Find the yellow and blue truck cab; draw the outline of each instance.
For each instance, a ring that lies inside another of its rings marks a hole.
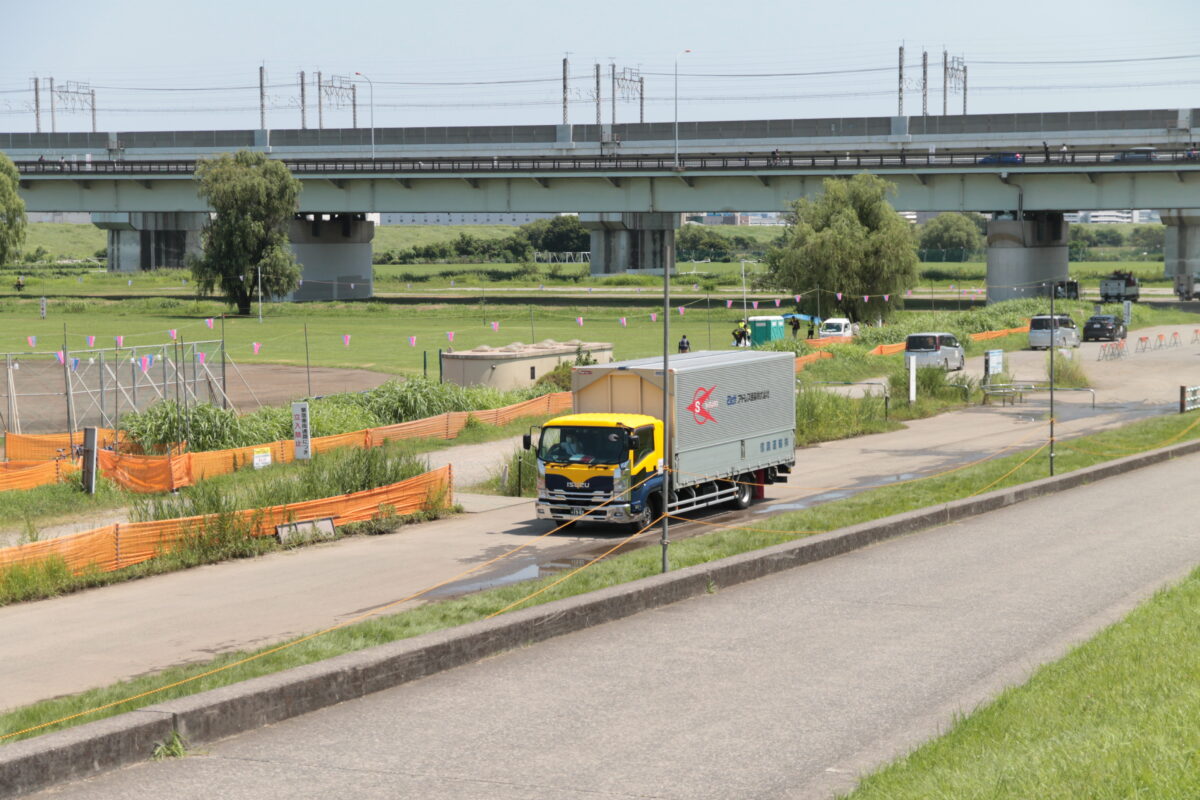
[[[537,445],[538,494],[537,517],[565,521],[582,518],[586,521],[646,526],[665,510],[677,513],[729,501],[742,508],[761,495],[763,485],[784,480],[795,460],[794,358],[790,353],[703,351],[672,356],[665,380],[660,357],[578,367],[571,372],[575,413],[554,418],[543,425]],[[664,384],[672,400],[670,434],[665,442],[662,418]],[[670,498],[664,502],[664,468],[670,465]],[[525,447],[532,448],[532,437],[526,437]]]

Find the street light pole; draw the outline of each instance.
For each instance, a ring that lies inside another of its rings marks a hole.
[[[688,49],[685,49],[676,55],[674,62],[674,168],[678,170],[680,166],[679,155],[678,111],[678,66],[679,56],[692,52]]]
[[[375,127],[373,113],[373,83],[369,77],[359,71],[354,74],[361,77],[368,82],[369,86],[370,101],[370,117],[371,129],[370,133],[371,145],[371,158],[373,162],[375,158]]]
[[[261,325],[262,322],[262,292],[261,269],[261,265],[256,265],[257,273],[258,295],[258,320]]]

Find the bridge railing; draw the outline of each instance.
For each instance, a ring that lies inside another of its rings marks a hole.
[[[1050,151],[1023,153],[988,151],[960,152],[917,152],[785,153],[761,152],[738,154],[680,156],[678,167],[690,171],[731,171],[742,170],[791,172],[796,170],[954,168],[974,167],[1011,170],[1068,169],[1081,166],[1112,168],[1127,166],[1183,164],[1200,167],[1200,155],[1194,147],[1152,151],[1123,149]],[[316,159],[281,159],[295,175],[414,174],[463,173],[486,174],[521,172],[654,171],[675,170],[675,157],[617,154],[538,157],[463,157],[441,158],[401,157]],[[15,161],[21,176],[53,176],[69,174],[127,175],[192,175],[198,162],[194,160],[113,160],[82,161]]]

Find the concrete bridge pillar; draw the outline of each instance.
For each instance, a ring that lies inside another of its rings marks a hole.
[[[178,268],[186,266],[187,257],[201,252],[200,232],[208,218],[207,213],[193,212],[118,212],[92,214],[93,223],[107,232],[108,272],[134,272],[159,268]]]
[[[289,225],[289,236],[293,252],[301,267],[302,284],[285,300],[292,301],[354,299],[373,297],[372,242],[375,224],[363,214],[298,214]]]
[[[1172,279],[1177,275],[1200,275],[1200,209],[1165,209],[1160,212],[1162,221],[1166,227],[1164,233],[1164,277]]]
[[[674,269],[675,257],[675,230],[679,224],[679,215],[671,213],[586,213],[580,215],[580,222],[590,231],[591,245],[591,275],[599,275],[623,273],[629,270],[653,270]]]
[[[987,298],[989,303],[1012,299],[1046,295],[1045,282],[1068,279],[1068,226],[1061,212],[1025,212],[1023,220],[1001,219],[989,221],[987,231]]]

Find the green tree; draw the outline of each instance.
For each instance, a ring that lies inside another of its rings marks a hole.
[[[288,241],[288,224],[297,210],[301,185],[282,162],[269,160],[263,153],[242,151],[198,162],[196,173],[200,195],[216,212],[202,231],[203,254],[190,265],[199,292],[209,294],[215,289],[237,308],[238,314],[249,314],[253,297],[257,293],[260,275],[263,296],[272,297],[289,293],[299,285],[300,271]]]
[[[18,257],[25,240],[27,220],[24,203],[18,192],[19,174],[13,162],[4,154],[0,152],[0,265],[13,263]]]
[[[1144,252],[1160,252],[1164,249],[1165,231],[1165,225],[1139,225],[1131,231],[1128,238],[1129,244]]]
[[[582,252],[590,249],[590,234],[580,221],[578,216],[571,214],[539,219],[522,226],[521,229],[528,238],[534,250],[546,252]]]
[[[921,227],[919,238],[919,247],[924,251],[934,251],[938,257],[926,259],[939,261],[962,260],[971,252],[983,247],[983,240],[977,224],[972,218],[980,216],[951,212],[941,214]]]
[[[850,179],[825,179],[823,195],[814,200],[796,200],[788,214],[783,244],[767,252],[768,284],[794,294],[821,289],[821,313],[829,318],[835,309],[853,320],[885,318],[900,304],[900,295],[916,283],[917,255],[908,223],[897,214],[885,197],[892,185],[875,175],[859,174]],[[816,292],[807,295],[801,307],[812,313],[817,312]]]
[[[1093,234],[1097,246],[1121,246],[1125,244],[1125,239],[1123,234],[1120,229],[1113,225],[1099,225],[1094,229]]]

